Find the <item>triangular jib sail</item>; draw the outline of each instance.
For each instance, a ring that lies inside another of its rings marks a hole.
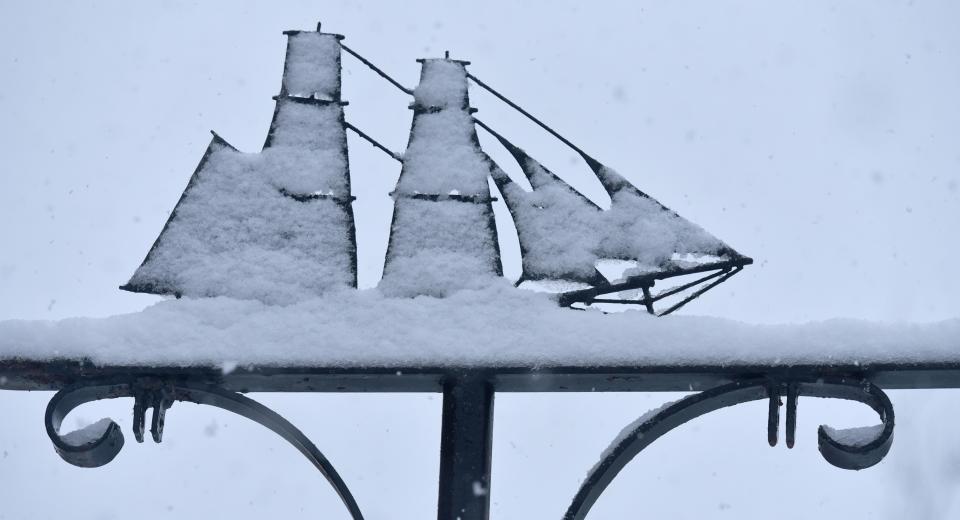
[[[514,220],[522,253],[522,276],[518,283],[529,281],[559,281],[560,302],[567,305],[578,303],[637,303],[652,307],[653,302],[695,287],[696,283],[675,292],[653,296],[648,292],[657,280],[709,271],[719,272],[703,282],[731,274],[752,262],[720,240],[639,190],[616,172],[583,153],[585,159],[610,197],[610,209],[603,210],[489,126],[476,122],[499,141],[516,160],[533,189],[526,191],[497,166],[491,174]],[[636,289],[641,291],[623,298],[621,293]],[[600,298],[615,292],[619,299]]]
[[[730,277],[753,261],[644,193],[531,114],[473,75],[467,74],[471,80],[522,114],[579,154],[594,173],[610,197],[611,208],[601,210],[523,151],[484,123],[476,121],[503,145],[517,161],[532,187],[530,192],[523,190],[498,167],[493,170],[492,175],[514,219],[523,256],[523,273],[518,284],[530,280],[551,282],[544,286],[559,293],[558,300],[562,305],[581,305],[622,303],[643,305],[651,314],[668,315]],[[652,294],[650,290],[658,280],[699,274],[710,273],[692,281],[686,280],[678,286]],[[679,294],[680,301],[661,311],[655,310],[654,303]]]

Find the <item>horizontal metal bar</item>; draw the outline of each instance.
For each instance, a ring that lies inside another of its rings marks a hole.
[[[822,377],[851,377],[869,380],[889,390],[906,389],[960,388],[960,361],[920,363],[800,364],[795,365],[779,364],[764,365],[752,364],[609,366],[583,367],[565,366],[511,367],[308,367],[239,367],[227,373],[217,367],[174,367],[98,366],[88,362],[0,360],[0,390],[58,390],[76,382],[118,377],[134,378],[148,376],[175,378],[218,385],[228,390],[245,392],[443,392],[443,381],[453,377],[484,378],[499,392],[644,392],[701,390],[747,377],[764,377],[774,380],[815,380]]]

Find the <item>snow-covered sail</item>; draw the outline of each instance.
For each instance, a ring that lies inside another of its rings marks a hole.
[[[602,284],[605,280],[596,268],[598,254],[601,208],[486,125],[479,124],[508,149],[518,162],[533,190],[528,192],[497,166],[491,171],[491,175],[509,210],[516,227],[521,251],[522,273],[518,285],[528,281],[555,280],[590,285]]]
[[[216,134],[157,240],[124,290],[190,296],[227,296],[282,304],[320,295],[332,289],[357,286],[357,254],[346,138],[347,128],[403,164],[393,194],[394,208],[380,291],[391,296],[447,296],[459,290],[482,288],[503,276],[493,203],[501,195],[514,222],[521,253],[522,274],[516,285],[557,293],[556,299],[563,307],[620,304],[641,305],[653,314],[669,314],[741,270],[753,261],[655,200],[466,70],[468,62],[449,59],[421,59],[420,84],[411,91],[341,42],[342,36],[318,31],[290,31],[281,89],[263,151],[252,155],[239,152]],[[524,115],[582,156],[610,197],[610,208],[601,208],[495,130],[472,116],[467,87],[471,81]],[[348,53],[412,98],[413,121],[405,154],[395,154],[345,120],[341,95],[341,50]],[[515,181],[480,146],[476,125],[488,131],[517,161],[532,190]],[[695,280],[680,278],[680,285],[652,294],[651,288],[662,279],[699,275]],[[657,312],[653,305],[673,296],[681,301]]]
[[[146,258],[123,289],[136,292],[197,296],[227,296],[282,303],[320,294],[331,288],[356,286],[356,245],[343,107],[340,94],[340,35],[317,32],[287,31],[288,43],[283,78],[268,136],[262,152],[251,154],[239,152],[216,134],[166,224]]]
[[[413,122],[399,180],[392,195],[395,201],[391,233],[380,288],[389,294],[406,296],[427,295],[443,296],[463,288],[477,288],[502,274],[492,203],[488,183],[492,164],[480,148],[467,92],[466,62],[448,59],[419,60],[422,65],[420,82],[413,94]]]
[[[497,166],[492,172],[492,176],[514,220],[521,249],[523,271],[520,281],[547,281],[560,288],[560,303],[642,303],[652,312],[654,302],[708,282],[697,295],[723,281],[752,261],[703,229],[677,214],[634,186],[622,176],[575,147],[595,174],[610,198],[610,209],[603,210],[504,137],[483,123],[478,121],[515,159],[532,187],[531,191],[524,190]],[[706,272],[711,274],[673,290],[664,291],[655,296],[648,291],[658,280]],[[607,294],[618,294],[618,301],[600,297]],[[640,289],[643,296],[623,293]],[[674,306],[664,312],[671,312],[680,306]]]

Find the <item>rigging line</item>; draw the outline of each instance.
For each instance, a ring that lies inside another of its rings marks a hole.
[[[395,160],[402,163],[403,160],[401,155],[390,150],[356,127],[348,122],[344,122],[345,127],[353,131],[359,136],[370,143],[375,147],[381,150]]]
[[[510,153],[516,157],[515,152],[519,152],[525,156],[529,157],[523,150],[516,146],[496,131],[482,121],[475,117],[471,117],[474,123],[499,141],[503,147],[507,149]],[[519,159],[517,159],[518,163]]]
[[[475,117],[472,117],[473,121],[479,126],[486,131],[495,137],[500,138],[501,136],[482,121]]]
[[[577,146],[521,107],[479,79],[471,73],[467,72],[466,76],[480,86],[511,107],[519,112],[582,156],[588,163],[597,161]]]
[[[341,42],[340,47],[356,58],[376,73],[396,87],[408,95],[413,95],[413,90],[405,87],[371,62],[360,55],[345,45]]]
[[[665,316],[670,314],[684,306],[688,303],[699,297],[712,288],[722,283],[742,270],[742,267],[737,267],[721,276],[712,282],[702,287],[681,301],[667,309],[656,314],[659,317]]]

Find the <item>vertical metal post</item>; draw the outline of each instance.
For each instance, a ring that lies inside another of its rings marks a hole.
[[[458,374],[444,382],[439,481],[438,520],[487,520],[489,516],[494,393],[490,382],[484,374]]]

